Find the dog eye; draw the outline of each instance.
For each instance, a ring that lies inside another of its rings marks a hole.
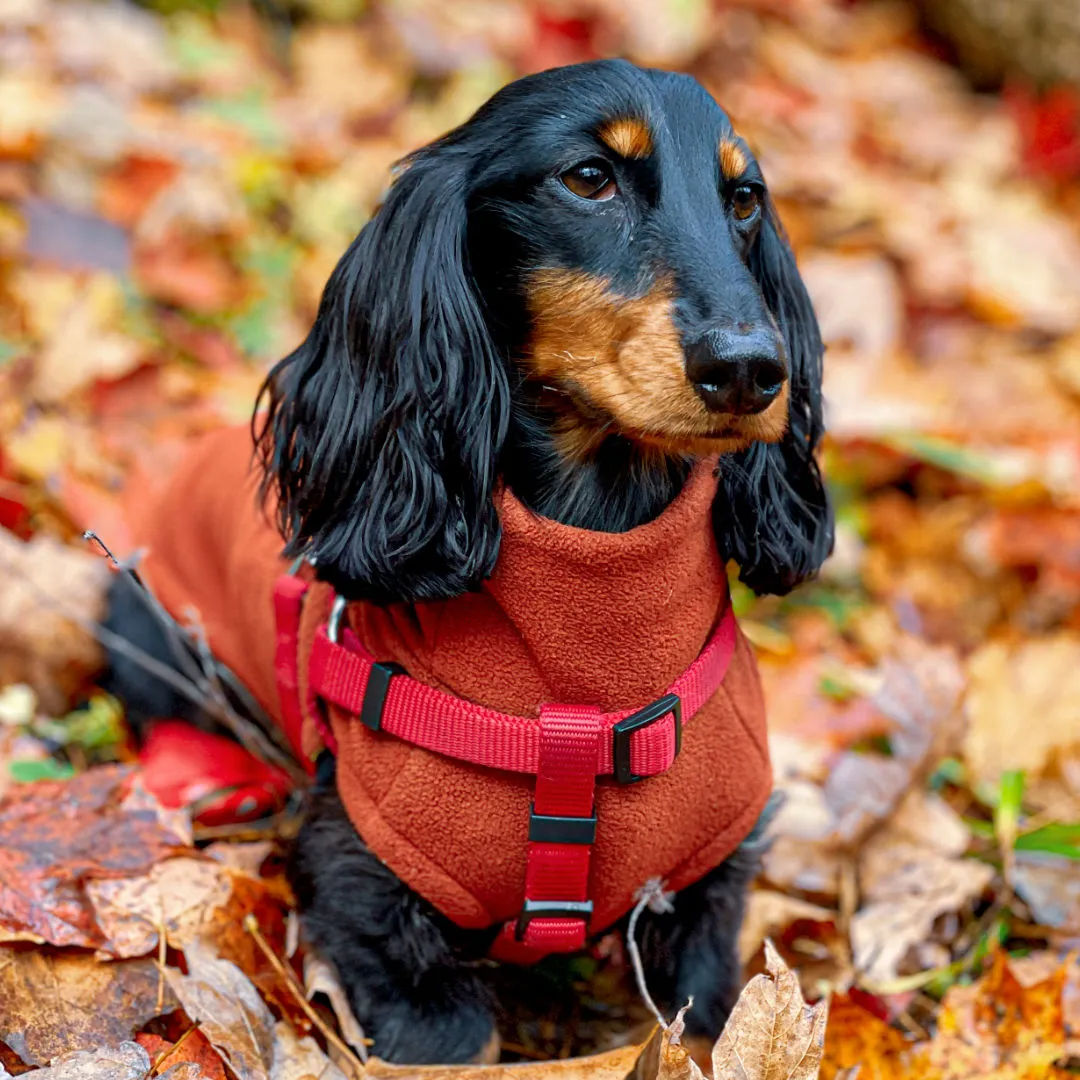
[[[611,199],[617,192],[617,186],[611,168],[603,161],[595,160],[583,163],[572,168],[563,173],[560,178],[564,186],[576,196],[594,201],[605,201]]]
[[[744,185],[737,188],[732,192],[731,201],[732,209],[736,218],[741,221],[747,221],[756,213],[761,203],[761,197],[759,191],[753,187]]]

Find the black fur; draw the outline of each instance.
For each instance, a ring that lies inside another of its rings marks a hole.
[[[660,453],[601,416],[605,437],[589,460],[567,461],[559,450],[557,423],[566,417],[529,370],[525,278],[536,268],[580,269],[623,297],[643,297],[665,272],[676,285],[674,318],[685,345],[724,326],[773,328],[790,383],[789,430],[781,442],[753,445],[723,459],[714,520],[720,550],[738,562],[742,579],[759,593],[784,593],[816,572],[832,546],[832,516],[814,455],[822,434],[822,347],[812,308],[749,151],[747,181],[762,197],[757,218],[737,222],[716,158],[719,139],[732,137],[730,121],[698,84],[682,76],[606,61],[540,73],[506,87],[463,126],[406,160],[383,205],[337,264],[306,342],[273,369],[260,398],[268,410],[253,423],[268,495],[275,496],[287,554],[314,556],[317,573],[348,598],[387,603],[451,598],[478,586],[495,566],[501,534],[491,495],[501,478],[535,511],[567,524],[608,532],[625,531],[657,516],[680,491],[692,463],[687,453]],[[492,1000],[476,963],[493,936],[455,928],[373,857],[353,830],[329,775],[322,776],[292,856],[291,871],[308,937],[337,963],[358,1017],[385,1060],[465,1062],[479,1053],[493,1032]],[[651,991],[671,1012],[693,994],[690,1030],[715,1036],[727,1015],[739,983],[735,942],[757,855],[748,847],[675,899],[675,913],[642,919],[642,940]],[[614,163],[621,200],[588,205],[559,185],[564,170],[599,154],[596,125],[621,114],[647,117],[657,144],[649,160]],[[186,706],[114,654],[112,684],[137,716],[191,714]],[[109,624],[167,659],[166,642],[116,589]]]
[[[269,410],[255,428],[269,491],[274,491],[287,554],[314,553],[319,574],[349,598],[389,602],[449,598],[476,587],[490,573],[498,553],[500,527],[489,497],[500,475],[531,508],[564,523],[603,531],[622,532],[656,516],[678,492],[689,468],[685,455],[664,458],[614,428],[593,460],[568,469],[552,439],[552,417],[520,357],[530,332],[522,285],[529,271],[544,267],[575,268],[603,278],[622,296],[643,295],[665,267],[677,282],[676,318],[688,342],[716,325],[776,322],[783,340],[790,374],[790,430],[781,444],[753,446],[722,461],[716,520],[721,549],[739,563],[742,578],[759,593],[784,593],[816,571],[832,547],[832,517],[814,455],[822,434],[821,345],[816,319],[752,158],[746,176],[762,190],[763,210],[750,228],[733,221],[717,162],[717,143],[732,132],[728,118],[693,78],[602,61],[532,75],[501,90],[466,124],[406,160],[382,207],[342,257],[326,288],[315,324],[305,342],[271,372],[261,395]],[[592,127],[622,113],[648,117],[662,142],[652,163],[620,164],[626,197],[616,220],[558,187],[559,172],[598,153]]]

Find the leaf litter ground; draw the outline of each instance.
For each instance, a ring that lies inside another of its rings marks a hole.
[[[77,539],[89,527],[128,553],[127,511],[165,475],[192,434],[245,418],[267,364],[294,346],[312,319],[323,280],[380,195],[393,159],[453,125],[514,74],[607,53],[692,71],[713,91],[761,156],[829,341],[826,388],[831,431],[824,462],[838,510],[838,550],[820,581],[785,600],[755,600],[736,586],[738,610],[758,650],[768,697],[777,785],[787,796],[739,944],[751,979],[717,1048],[682,1046],[680,1020],[654,1031],[615,938],[584,957],[502,975],[513,1008],[503,1019],[504,1055],[515,1077],[729,1077],[1063,1077],[1080,1054],[1080,422],[1080,185],[1041,150],[1046,123],[1036,95],[977,96],[920,36],[912,10],[900,3],[590,0],[575,10],[538,0],[308,1],[267,20],[241,5],[162,4],[148,9],[71,0],[0,0],[0,947],[0,1068],[13,1076],[35,1066],[48,1078],[139,1077],[499,1076],[507,1067],[402,1071],[370,1059],[325,959],[294,951],[278,841],[293,823],[225,836],[195,830],[141,792],[117,707],[92,689],[105,567]]]

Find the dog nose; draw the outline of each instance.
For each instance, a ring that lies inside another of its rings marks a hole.
[[[787,377],[786,367],[780,352],[776,335],[770,330],[761,329],[743,333],[735,333],[725,330],[712,330],[690,345],[686,351],[686,374],[696,392],[710,411],[732,415],[747,415],[762,412],[777,397]]]

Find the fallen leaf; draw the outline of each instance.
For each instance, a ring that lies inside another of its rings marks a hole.
[[[53,326],[50,335],[35,360],[31,393],[37,401],[54,404],[85,388],[97,380],[110,381],[128,374],[138,367],[144,355],[144,348],[137,340],[115,328],[122,314],[124,299],[118,280],[103,274],[94,274]]]
[[[746,964],[751,960],[766,939],[777,937],[793,923],[800,920],[819,923],[834,923],[837,918],[836,912],[785,893],[769,890],[757,889],[750,892],[747,898],[746,908],[738,939],[738,949],[741,963]]]
[[[0,1038],[28,1064],[45,1065],[59,1054],[116,1044],[131,1038],[136,1029],[157,1015],[161,978],[155,963],[149,960],[121,961],[107,965],[85,955],[51,955],[38,951],[0,948]],[[164,1010],[176,1007],[171,994],[165,993]]]
[[[228,308],[236,302],[238,289],[237,277],[228,262],[218,253],[174,236],[169,241],[154,246],[142,245],[135,250],[135,271],[141,286],[147,293],[157,299],[184,307],[203,315],[219,312]]]
[[[640,1045],[633,1045],[598,1054],[552,1061],[485,1066],[416,1066],[392,1065],[375,1058],[369,1059],[365,1066],[365,1076],[382,1080],[625,1080],[632,1073],[644,1047]]]
[[[935,920],[943,914],[955,912],[980,896],[993,880],[993,868],[977,861],[949,858],[929,847],[910,842],[899,835],[886,831],[868,842],[861,853],[860,878],[867,902],[851,919],[851,938],[854,964],[869,989],[897,978],[900,966],[912,948],[927,940]]]
[[[325,995],[329,1001],[342,1035],[348,1045],[364,1060],[367,1056],[367,1041],[362,1028],[354,1014],[336,968],[332,963],[313,949],[307,949],[304,958],[303,969],[305,994],[310,1002],[316,995]]]
[[[194,942],[184,951],[189,974],[183,974],[171,967],[165,969],[166,980],[189,1017],[194,1021],[242,1080],[270,1080],[274,1059],[274,1019],[255,988],[235,964],[215,958],[201,943]]]
[[[44,711],[58,714],[66,711],[70,698],[91,673],[100,667],[102,655],[99,644],[74,620],[101,618],[108,570],[103,561],[87,553],[62,546],[46,535],[24,543],[0,528],[0,577],[5,582],[0,592],[0,684],[25,683],[33,688]],[[43,596],[56,598],[56,608],[43,601]]]
[[[333,1063],[310,1036],[299,1038],[287,1023],[280,1021],[274,1027],[275,1048],[271,1080],[304,1080],[308,1077],[316,1077],[320,1080],[347,1080],[345,1073]]]
[[[837,995],[830,1000],[829,1013],[821,1071],[822,1080],[835,1080],[844,1070],[858,1067],[862,1070],[857,1075],[864,1080],[906,1080],[908,1073],[907,1057],[914,1044],[898,1031],[846,995]]]
[[[13,789],[0,804],[0,939],[42,941],[61,946],[104,947],[107,939],[95,919],[94,907],[85,889],[89,880],[136,876],[146,872],[155,862],[188,849],[190,838],[183,828],[183,816],[164,812],[134,781],[133,769],[121,766],[103,766],[65,781],[43,781]]]
[[[1067,934],[1080,934],[1080,863],[1075,859],[1041,853],[1017,851],[1012,881],[1016,891],[1029,907],[1035,922]]]
[[[857,356],[860,363],[873,365],[889,358],[900,347],[904,323],[904,301],[897,272],[887,259],[876,255],[844,255],[817,252],[800,263],[800,271],[810,293],[821,326],[822,338],[830,349],[849,350]]]
[[[828,1011],[827,1001],[809,1007],[805,1002],[797,978],[786,965],[770,941],[765,946],[767,975],[756,975],[744,988],[713,1051],[713,1080],[816,1080],[823,1052]]]
[[[104,270],[119,277],[129,272],[130,248],[127,233],[97,216],[74,213],[63,206],[41,199],[32,198],[24,201],[22,208],[28,228],[24,251],[31,258],[69,268]]]
[[[951,987],[944,999],[933,1041],[920,1047],[912,1059],[912,1075],[933,1080],[964,1080],[976,1076],[999,1076],[1003,1078],[1048,1078],[1052,1064],[1069,1053],[1064,1023],[1063,992],[1067,979],[1066,965],[1041,982],[1026,987],[1013,975],[1007,955],[999,950],[995,952],[987,972],[975,985]]]
[[[152,1063],[144,1048],[133,1042],[124,1042],[114,1049],[99,1049],[92,1051],[75,1051],[59,1055],[53,1061],[51,1065],[34,1073],[35,1080],[145,1080]],[[0,1065],[0,1080],[11,1075]]]
[[[164,926],[167,942],[173,948],[182,950],[199,936],[202,925],[212,911],[227,901],[232,891],[232,882],[229,873],[217,864],[203,860],[183,857],[167,859],[154,865],[147,874],[132,878],[90,881],[85,888],[93,908],[95,921],[105,937],[101,950],[120,958],[147,955],[157,948],[160,930]]]
[[[685,1015],[693,1007],[691,1002],[681,1008],[671,1023],[661,1030],[657,1031],[650,1044],[659,1036],[658,1059],[655,1075],[657,1080],[704,1080],[704,1074],[692,1053],[691,1049],[682,1042],[685,1030]],[[648,1045],[642,1055],[648,1054]]]
[[[155,1069],[166,1069],[170,1071],[179,1065],[190,1065],[202,1080],[227,1080],[224,1064],[221,1057],[198,1028],[193,1028],[181,1035],[182,1041],[172,1042],[153,1034],[139,1033],[135,1039],[150,1056],[155,1065]]]
[[[1024,770],[1034,775],[1046,768],[1054,752],[1080,743],[1077,703],[1080,699],[1080,633],[1063,632],[1051,636],[1028,640],[1013,646],[997,641],[987,644],[970,657],[967,667],[971,685],[965,702],[970,724],[964,743],[964,756],[977,781],[995,784],[1005,770]]]

